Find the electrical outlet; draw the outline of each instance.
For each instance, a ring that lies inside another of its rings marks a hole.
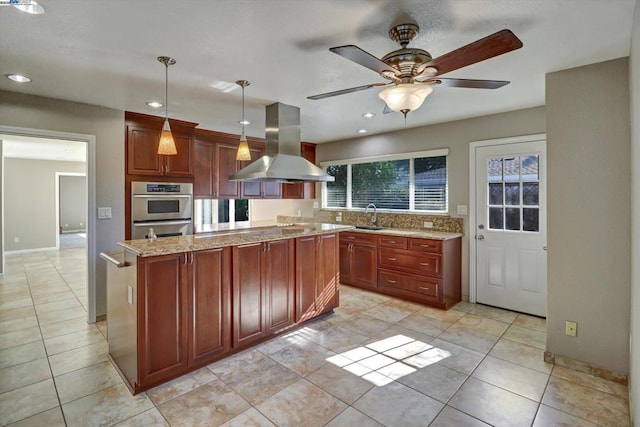
[[[467,205],[457,205],[457,210],[456,210],[458,215],[466,215],[468,214],[468,210]]]
[[[573,337],[577,336],[577,323],[572,321],[567,320],[565,324],[565,333],[567,336],[571,336]]]
[[[337,221],[335,222],[342,222],[342,217],[343,216],[340,215],[336,216],[335,220]]]
[[[98,207],[98,219],[108,219],[112,218],[112,212],[111,207]]]
[[[313,202],[313,207],[314,209],[318,209],[319,207],[319,206],[318,202]]]
[[[15,237],[14,239],[14,243],[19,243],[20,239],[19,237]]]
[[[423,224],[424,228],[429,228],[429,229],[433,228],[433,222],[427,221],[426,220]]]

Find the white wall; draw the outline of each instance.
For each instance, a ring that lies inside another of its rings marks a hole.
[[[630,391],[630,406],[632,417],[636,420],[636,424],[640,424],[640,1],[638,1],[635,8],[630,58],[630,68],[631,118],[631,137],[632,141],[631,148],[632,192],[631,196],[632,204],[632,232],[631,269],[631,308]]]
[[[550,73],[546,77],[547,138],[548,162],[548,294],[547,351],[625,374],[629,371],[629,323],[631,224],[629,79],[628,58],[621,59]],[[565,335],[565,320],[575,321],[578,325],[577,338]]]
[[[469,144],[473,141],[545,133],[545,110],[543,106],[511,112],[504,113],[393,132],[322,144],[317,145],[317,162],[412,152],[449,147],[448,167],[449,187],[449,213],[455,217],[456,205],[469,205]],[[464,299],[468,299],[469,291],[469,261],[468,256],[469,234],[467,217],[464,217],[465,236],[463,238],[462,294]]]
[[[274,222],[277,216],[297,216],[299,211],[302,216],[313,217],[313,203],[315,199],[263,199],[250,199],[250,217],[252,222],[258,224],[262,222]]]
[[[52,248],[56,246],[56,238],[58,231],[56,227],[56,196],[55,192],[56,172],[85,172],[85,162],[72,162],[13,158],[5,158],[4,176],[5,186],[4,212],[5,216],[5,251],[30,250],[44,248]],[[86,211],[86,193],[84,197]],[[14,241],[19,238],[19,242]]]
[[[96,314],[106,313],[106,267],[103,260],[98,258],[98,253],[119,250],[116,241],[124,240],[124,111],[62,100],[28,95],[5,91],[0,91],[0,125],[94,135],[96,136],[96,163],[95,167],[96,187],[96,207],[112,207],[113,219],[96,221],[96,258],[87,261],[96,266]]]

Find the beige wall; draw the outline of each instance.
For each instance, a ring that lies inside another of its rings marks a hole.
[[[63,175],[59,177],[59,194],[60,202],[59,207],[60,213],[59,224],[62,232],[85,231],[87,222],[87,184],[86,176],[67,176]]]
[[[297,216],[299,211],[302,216],[313,216],[313,203],[315,200],[277,199],[254,199],[249,201],[250,205],[250,217],[252,222],[275,221],[278,215],[285,216]]]
[[[3,183],[3,172],[4,168],[3,149],[3,142],[0,138],[0,274],[4,274],[4,246],[3,225],[2,227],[3,221],[4,212],[3,205],[4,190]]]
[[[96,314],[106,313],[106,295],[105,291],[106,273],[104,262],[97,257],[98,253],[118,250],[116,242],[124,238],[124,112],[103,107],[4,91],[0,91],[0,125],[96,135],[96,160],[95,171],[96,183],[95,194],[97,207],[112,207],[113,219],[96,221],[96,258],[88,261],[96,266]]]
[[[629,368],[630,225],[630,135],[628,59],[620,59],[548,74],[546,79],[548,170],[548,296],[547,351],[573,358],[622,373],[627,373]],[[578,337],[565,336],[565,319],[578,322]]]
[[[4,176],[5,182],[5,197],[4,202],[5,224],[5,248],[6,252],[55,247],[57,231],[56,226],[56,209],[55,190],[56,172],[85,172],[85,163],[11,158],[5,158]],[[17,237],[20,242],[14,242]]]
[[[631,123],[631,134],[632,142],[631,146],[632,194],[632,217],[631,286],[631,341],[630,358],[631,362],[630,369],[630,403],[631,411],[636,423],[640,423],[640,2],[636,2],[631,48],[630,63]]]
[[[448,166],[449,184],[449,211],[451,216],[455,216],[456,205],[469,205],[469,144],[474,141],[541,133],[545,133],[545,107],[537,107],[528,109],[416,128],[359,138],[322,144],[317,146],[317,162],[420,151],[442,148],[449,148]],[[468,256],[469,240],[468,219],[464,216],[465,228],[465,236],[463,240],[463,251],[462,292],[464,300],[469,298],[469,263]]]

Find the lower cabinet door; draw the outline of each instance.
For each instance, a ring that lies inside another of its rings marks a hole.
[[[179,374],[187,369],[188,365],[188,279],[189,266],[187,262],[188,253],[138,258],[138,332],[139,380],[141,386],[158,383],[165,379]]]
[[[295,282],[296,290],[296,322],[300,322],[312,318],[317,314],[316,295],[317,270],[316,265],[316,257],[317,249],[316,236],[296,237],[295,249],[296,265],[296,278]]]
[[[318,242],[319,252],[316,256],[318,275],[316,302],[318,308],[319,314],[327,312],[332,310],[338,306],[338,288],[340,279],[339,258],[339,242],[337,233],[327,234],[318,236]]]
[[[352,244],[352,260],[351,283],[359,286],[373,289],[377,289],[377,264],[378,250],[376,246],[368,246],[356,244]]]
[[[267,334],[273,334],[294,324],[294,320],[294,239],[270,241],[265,243],[267,249],[264,251],[263,268],[264,275],[263,280],[266,288],[267,308]]]
[[[234,246],[232,255],[233,263],[232,299],[233,303],[233,338],[232,342],[234,348],[244,347],[263,338],[266,330],[265,324],[266,320],[265,309],[265,288],[262,282],[263,275],[262,270],[263,242],[243,245]]]
[[[231,247],[193,252],[193,261],[189,297],[191,307],[190,320],[190,361],[192,365],[202,365],[222,355],[230,350],[231,342]]]

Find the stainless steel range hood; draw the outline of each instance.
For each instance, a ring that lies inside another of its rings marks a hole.
[[[328,174],[323,170],[300,156],[300,108],[280,103],[276,103],[266,107],[266,155],[256,160],[230,177],[230,180],[239,181],[301,182],[308,181],[334,181],[334,177]]]

